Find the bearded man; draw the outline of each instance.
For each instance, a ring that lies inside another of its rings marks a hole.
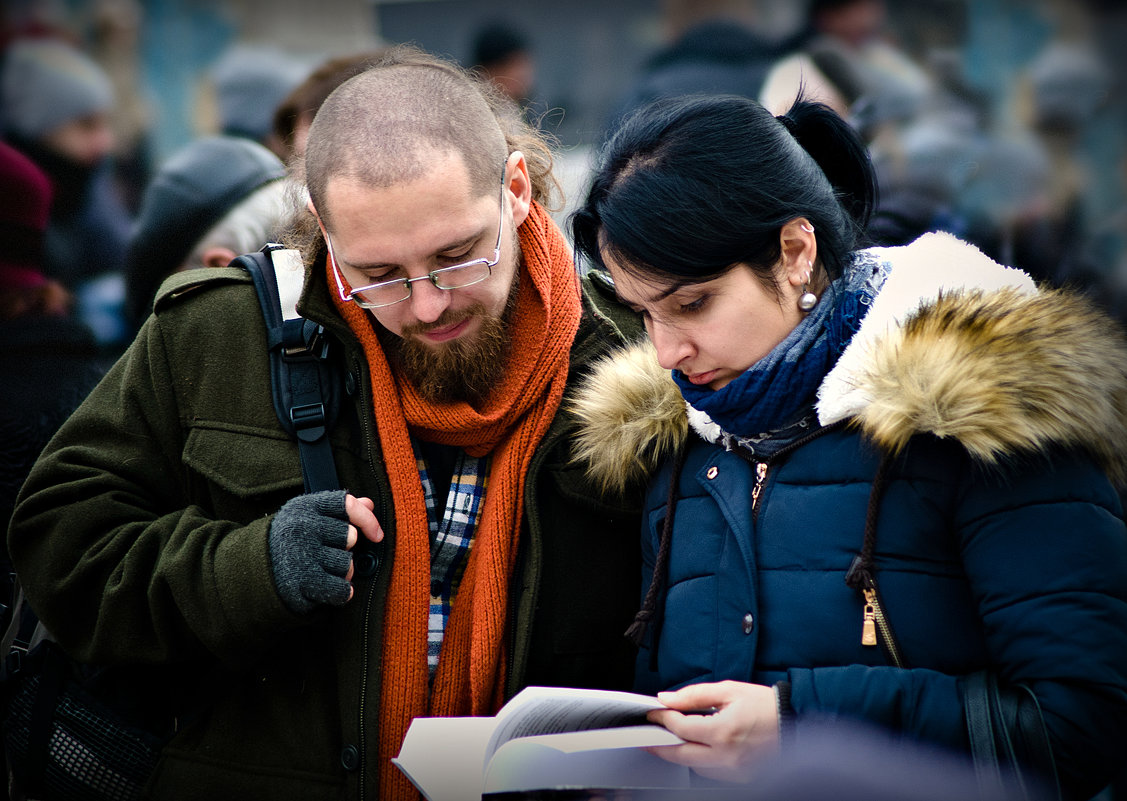
[[[308,199],[305,278],[299,312],[324,327],[341,368],[343,401],[329,439],[344,491],[303,494],[299,455],[273,414],[264,326],[250,279],[238,268],[189,271],[165,282],[149,318],[129,351],[42,456],[26,485],[9,535],[12,555],[32,606],[68,653],[82,661],[127,668],[149,716],[170,715],[177,723],[146,790],[152,798],[326,799],[413,798],[415,790],[391,763],[414,716],[488,714],[528,683],[626,689],[633,659],[623,638],[639,594],[638,494],[604,495],[570,460],[570,388],[596,358],[642,332],[636,317],[613,302],[613,290],[577,276],[564,238],[541,205],[551,184],[550,152],[514,111],[454,65],[401,48],[338,88],[321,107],[310,131],[305,165]]]

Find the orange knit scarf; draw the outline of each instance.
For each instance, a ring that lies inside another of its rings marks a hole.
[[[518,233],[524,264],[512,326],[512,346],[504,375],[480,412],[466,403],[432,404],[420,398],[413,386],[391,371],[367,312],[333,294],[338,310],[360,340],[370,365],[375,415],[396,514],[394,567],[384,617],[378,752],[381,799],[418,798],[413,786],[389,760],[396,755],[413,717],[493,714],[503,699],[507,595],[522,517],[525,479],[533,453],[545,434],[560,404],[568,372],[570,350],[581,319],[578,280],[564,237],[547,213],[535,202]],[[430,593],[430,549],[425,501],[409,433],[426,440],[462,447],[472,455],[492,454],[486,494],[474,541],[443,640],[432,696],[428,700],[427,634]]]

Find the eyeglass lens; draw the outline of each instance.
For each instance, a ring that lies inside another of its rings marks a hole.
[[[490,264],[483,259],[438,270],[414,280],[430,280],[438,289],[449,290],[464,288],[485,280],[491,273]],[[357,292],[353,295],[366,303],[388,305],[406,300],[411,294],[410,281],[404,280]]]

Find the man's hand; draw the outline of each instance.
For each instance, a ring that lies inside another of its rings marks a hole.
[[[353,592],[351,581],[354,569],[350,552],[362,535],[372,542],[382,541],[384,534],[374,512],[374,502],[368,498],[357,498],[341,490],[306,494],[290,500],[276,514],[269,531],[269,546],[275,581],[280,597],[292,611],[304,613],[323,603],[341,606],[352,598]]]
[[[775,693],[772,687],[734,681],[691,685],[674,692],[659,693],[657,698],[670,708],[650,711],[647,716],[650,721],[662,725],[688,742],[681,745],[656,747],[649,750],[668,761],[688,766],[702,775],[726,781],[745,781],[751,778],[755,764],[761,759],[775,753],[778,748],[778,713]],[[712,714],[699,714],[699,710],[716,709]]]

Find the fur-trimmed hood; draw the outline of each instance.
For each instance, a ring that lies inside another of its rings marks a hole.
[[[1025,273],[998,265],[974,247],[946,234],[928,234],[908,246],[870,250],[891,265],[890,274],[853,339],[818,389],[817,411],[820,424],[849,420],[883,449],[897,453],[913,435],[924,433],[959,440],[971,455],[988,464],[1010,453],[1035,452],[1056,445],[1086,448],[1119,484],[1127,480],[1127,345],[1117,324],[1081,296],[1057,290],[1038,289]],[[570,405],[582,423],[573,454],[605,488],[620,488],[649,474],[686,434],[691,420],[677,385],[659,365],[647,340],[602,360],[579,388]],[[692,409],[692,427],[707,439],[715,439],[715,424]]]

